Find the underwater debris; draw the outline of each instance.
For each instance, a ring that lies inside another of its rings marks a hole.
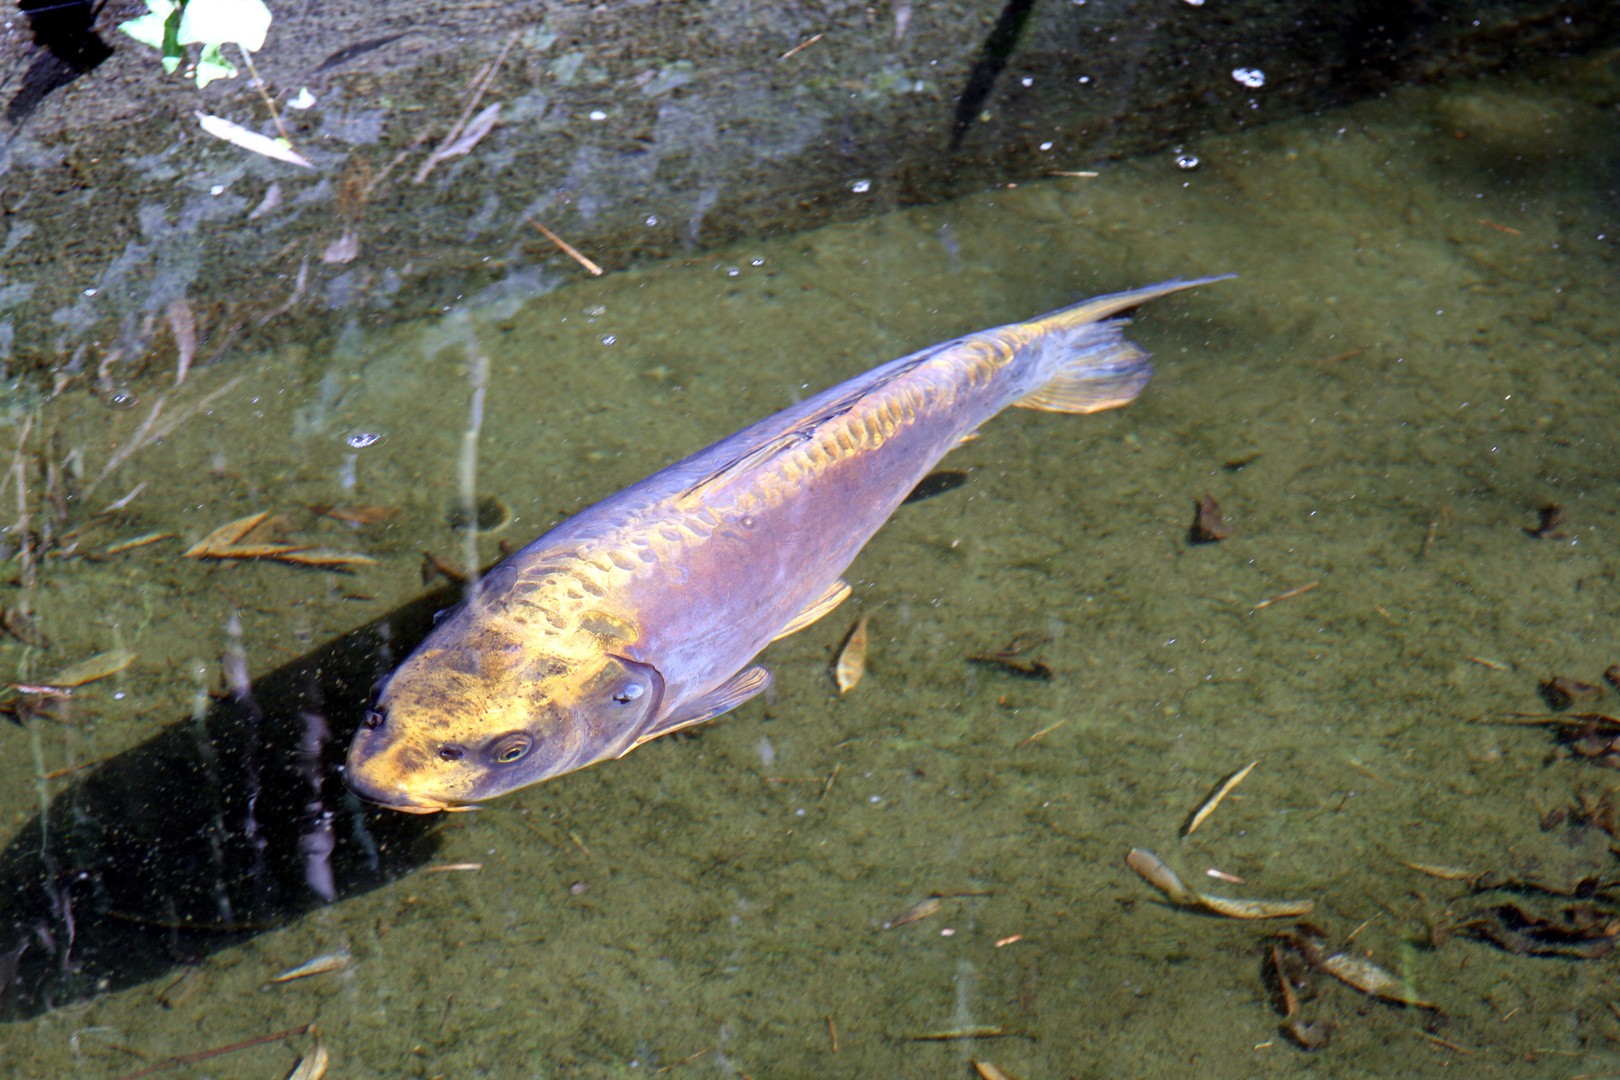
[[[1046,663],[1038,659],[1025,661],[1018,658],[1037,646],[1051,640],[1050,635],[1030,632],[1018,635],[1004,648],[991,652],[971,654],[966,658],[969,662],[984,665],[1014,676],[1040,681],[1049,681],[1054,672]]]
[[[162,988],[156,996],[156,1000],[163,1008],[170,1009],[178,1007],[206,985],[206,976],[201,966],[193,965],[187,967],[179,976]]]
[[[780,56],[778,60],[787,60],[797,53],[822,39],[826,35],[823,33],[817,33],[810,38],[789,50]]]
[[[424,183],[435,166],[454,151],[458,153],[466,153],[470,146],[463,150],[456,150],[468,128],[474,113],[511,49],[522,33],[521,29],[512,31],[496,58],[475,76],[470,87],[470,98],[460,117],[451,127],[439,146],[430,153],[414,177],[414,183],[419,186]],[[493,127],[493,118],[487,122]]]
[[[102,555],[115,555],[167,539],[172,539],[175,534],[164,532],[157,532],[139,535],[113,544],[103,549]]]
[[[1597,959],[1613,951],[1615,937],[1620,934],[1620,913],[1612,908],[1586,901],[1557,906],[1550,915],[1538,913],[1521,900],[1494,904],[1459,922],[1458,928],[1477,938],[1488,941],[1514,954],[1560,956],[1578,959]]]
[[[268,557],[280,562],[331,570],[343,571],[359,566],[376,565],[377,559],[363,554],[325,549],[303,549],[273,554]]]
[[[379,524],[397,515],[399,511],[394,508],[382,506],[347,506],[328,504],[315,504],[308,507],[315,514],[356,526],[369,526]]]
[[[445,517],[450,529],[465,530],[470,526],[475,533],[481,535],[493,533],[505,528],[510,522],[512,517],[510,509],[499,497],[491,495],[478,500],[470,516],[466,507],[459,504],[450,508]]]
[[[1188,542],[1195,545],[1214,543],[1235,535],[1235,531],[1226,521],[1219,503],[1207,494],[1202,499],[1195,502],[1195,516],[1188,532]]]
[[[910,1041],[948,1041],[965,1039],[1001,1037],[1010,1033],[1001,1025],[967,1025],[966,1026],[906,1036]]]
[[[529,223],[549,239],[560,250],[578,263],[585,269],[594,276],[601,276],[604,272],[601,267],[544,226],[531,219]]]
[[[345,948],[336,952],[319,956],[269,979],[269,983],[282,983],[342,969],[348,965],[353,955]]]
[[[196,355],[197,343],[197,322],[188,301],[182,297],[168,303],[166,316],[177,346],[178,355],[175,382],[176,387],[182,385]]]
[[[202,129],[209,134],[257,154],[306,168],[314,168],[313,164],[279,140],[266,137],[221,117],[195,112]]]
[[[1576,702],[1589,703],[1600,699],[1604,694],[1601,686],[1585,683],[1567,676],[1554,676],[1539,684],[1538,691],[1543,700],[1553,712],[1562,712]]]
[[[1320,928],[1302,922],[1293,930],[1279,935],[1279,941],[1296,951],[1311,966],[1366,994],[1399,1004],[1438,1011],[1438,1006],[1423,999],[1412,986],[1366,958],[1343,951],[1327,954],[1322,943],[1326,935]]]
[[[1333,1021],[1324,1019],[1308,1021],[1301,1016],[1301,1000],[1310,993],[1312,968],[1298,952],[1280,939],[1272,944],[1269,955],[1278,993],[1277,1004],[1285,1019],[1278,1029],[1303,1049],[1313,1051],[1327,1046],[1336,1034],[1339,1026]]]
[[[1231,791],[1242,782],[1258,764],[1257,759],[1244,767],[1228,775],[1204,801],[1193,811],[1180,831],[1181,838],[1185,839],[1211,814]]]
[[[1560,538],[1564,535],[1558,528],[1568,520],[1568,510],[1557,503],[1549,503],[1538,509],[1539,520],[1535,527],[1526,527],[1524,531],[1532,537],[1546,539]]]
[[[980,1080],[1016,1080],[1013,1076],[990,1062],[978,1059],[973,1059],[972,1064]]]
[[[884,929],[893,929],[928,917],[936,913],[940,907],[942,899],[938,896],[930,896],[912,907],[893,921],[885,924]]]
[[[319,1035],[317,1033],[314,1047],[302,1058],[286,1080],[322,1080],[329,1066],[329,1056]]]
[[[306,1023],[297,1027],[208,1050],[175,1056],[124,1076],[119,1080],[134,1080],[175,1067],[192,1063],[308,1033],[313,1030],[313,1024]]]
[[[466,580],[466,575],[458,568],[431,552],[424,549],[421,553],[423,557],[421,565],[421,579],[424,586],[441,576],[453,584],[463,584]]]
[[[217,528],[182,553],[182,557],[219,560],[266,559],[292,564],[344,572],[357,566],[372,565],[378,560],[364,554],[313,548],[309,545],[278,543],[243,543],[245,539],[257,530],[272,531],[289,523],[282,517],[272,518],[267,511],[235,520]]]
[[[840,695],[852,690],[861,681],[866,668],[867,632],[869,615],[863,615],[847,635],[834,665],[833,673]]]
[[[61,670],[53,677],[45,680],[45,685],[52,688],[69,689],[110,676],[129,667],[136,658],[135,651],[127,649],[116,649],[98,654]]]
[[[1254,604],[1252,610],[1261,610],[1281,601],[1289,599],[1310,591],[1318,587],[1320,581],[1313,581],[1302,585],[1296,586],[1274,596],[1262,600]]]
[[[1315,900],[1298,900],[1276,901],[1237,899],[1197,892],[1185,886],[1174,872],[1155,854],[1144,849],[1134,848],[1127,854],[1126,863],[1151,885],[1163,893],[1174,905],[1225,917],[1241,919],[1258,919],[1299,916],[1309,913],[1315,906]]]
[[[42,648],[48,647],[48,641],[39,630],[35,619],[22,607],[6,607],[0,613],[0,628],[20,642],[31,647]]]

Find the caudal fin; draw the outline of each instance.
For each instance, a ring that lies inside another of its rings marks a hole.
[[[1029,335],[1027,348],[1037,348],[1049,354],[1041,366],[1053,373],[1041,388],[1013,403],[1020,407],[1068,413],[1088,413],[1123,405],[1136,398],[1151,377],[1152,369],[1147,352],[1123,337],[1123,329],[1130,319],[1105,320],[1108,316],[1160,296],[1236,276],[1225,275],[1191,280],[1167,282],[1132,291],[1097,297],[1049,314],[1018,328]]]

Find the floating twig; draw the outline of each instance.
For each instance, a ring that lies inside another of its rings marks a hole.
[[[119,1080],[135,1080],[158,1072],[291,1037],[306,1034],[311,1030],[313,1024],[305,1024],[295,1028],[213,1049],[172,1057],[144,1069],[123,1076]]]
[[[790,58],[799,52],[822,39],[826,35],[823,33],[818,33],[780,56],[778,60],[785,60]]]
[[[562,251],[577,262],[590,273],[594,276],[601,276],[604,272],[602,268],[543,225],[531,219],[526,219],[533,226],[550,240]]]
[[[1318,587],[1320,581],[1314,581],[1288,590],[1273,597],[1264,599],[1253,605],[1253,610],[1260,610],[1282,601],[1302,594]]]
[[[415,176],[414,183],[418,185],[424,183],[434,167],[458,141],[496,73],[504,62],[506,56],[521,34],[521,30],[514,30],[508,37],[502,49],[493,62],[475,77],[471,97],[461,116],[446,135],[439,145],[428,157]]]

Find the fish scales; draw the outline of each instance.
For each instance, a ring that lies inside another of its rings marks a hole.
[[[1106,318],[1146,300],[1218,279],[1173,282],[1091,300],[1034,320],[967,335],[879,366],[755,424],[590,507],[508,558],[384,681],[350,750],[347,777],[357,793],[378,802],[415,813],[456,808],[623,754],[651,738],[718,716],[765,689],[770,675],[750,662],[766,644],[825,615],[849,594],[840,576],[868,540],[939,459],[1009,405],[1079,413],[1125,404],[1137,395],[1150,373],[1146,355],[1121,335],[1125,320]]]

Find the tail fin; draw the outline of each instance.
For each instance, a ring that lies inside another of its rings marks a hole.
[[[1129,318],[1100,321],[1110,315],[1164,295],[1236,276],[1227,275],[1183,281],[1177,280],[1135,290],[1096,297],[1022,325],[1033,346],[1060,354],[1047,363],[1053,374],[1042,388],[1013,403],[1020,407],[1068,413],[1088,413],[1126,404],[1137,396],[1151,377],[1152,369],[1147,352],[1123,337],[1122,331]]]

